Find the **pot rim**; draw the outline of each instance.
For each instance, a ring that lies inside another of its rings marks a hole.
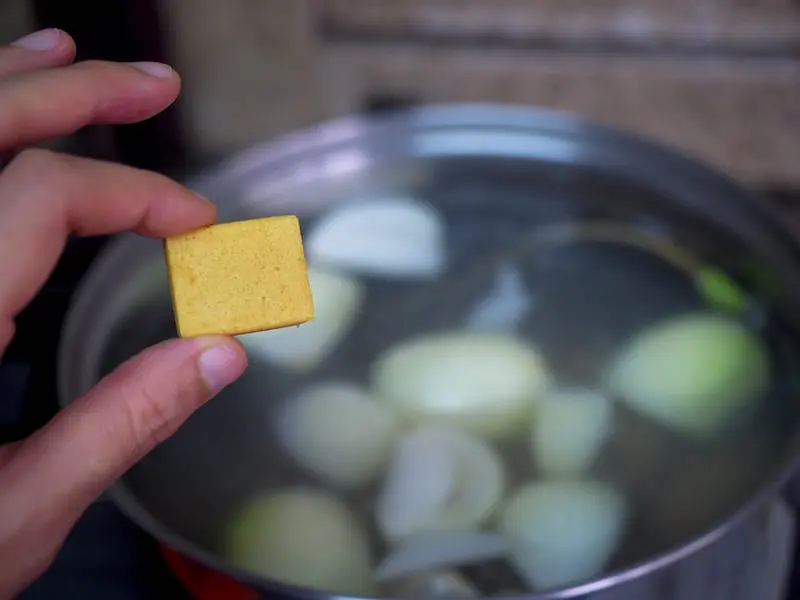
[[[655,142],[563,112],[520,105],[496,103],[432,104],[378,116],[354,116],[336,119],[253,146],[188,180],[187,187],[201,189],[238,178],[268,165],[297,159],[316,149],[356,142],[383,129],[408,129],[449,126],[513,128],[562,138],[601,139],[606,143],[649,155],[672,169],[680,169],[690,176],[714,184],[730,197],[732,203],[744,203],[784,237],[783,243],[800,254],[800,249],[774,210],[753,193],[723,174],[695,159]],[[775,470],[776,476],[725,519],[702,535],[646,560],[605,574],[588,582],[550,591],[513,596],[491,596],[498,600],[565,600],[586,596],[636,579],[669,566],[709,546],[738,526],[778,495],[790,478],[798,461],[796,448]],[[207,568],[223,573],[267,593],[322,600],[367,600],[359,597],[337,595],[287,584],[252,574],[231,564],[171,531],[146,510],[120,479],[109,487],[108,494],[125,515],[156,539]],[[132,234],[123,234],[108,245],[90,267],[78,288],[66,316],[59,345],[57,379],[59,402],[63,407],[77,396],[73,374],[64,359],[81,346],[81,315],[90,310],[89,302],[102,286],[107,274],[119,268],[118,264],[128,252]]]

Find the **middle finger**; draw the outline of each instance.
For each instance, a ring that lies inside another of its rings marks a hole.
[[[74,42],[69,35],[59,29],[44,29],[25,36],[6,46],[0,47],[0,78],[37,69],[58,67],[70,64],[74,59],[76,50]]]
[[[88,61],[66,67],[34,71],[10,77],[0,83],[0,150],[8,150],[47,139],[69,134],[88,124],[113,123],[117,124],[137,122],[153,116],[171,104],[177,96],[180,86],[179,76],[170,67],[157,63],[138,63],[124,64],[96,61]]]

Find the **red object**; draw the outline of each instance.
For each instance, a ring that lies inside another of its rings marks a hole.
[[[171,549],[161,546],[160,552],[171,570],[180,582],[196,600],[259,600],[260,596],[255,590],[233,579],[209,569],[185,557]]]

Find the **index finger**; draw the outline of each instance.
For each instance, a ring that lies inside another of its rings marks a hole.
[[[63,155],[43,150],[29,150],[19,155],[0,175],[0,261],[2,273],[0,280],[0,351],[10,340],[13,329],[13,319],[31,300],[52,270],[62,251],[68,235],[102,235],[130,230],[153,237],[166,237],[213,223],[217,212],[214,205],[196,195],[181,185],[161,175],[125,166]]]

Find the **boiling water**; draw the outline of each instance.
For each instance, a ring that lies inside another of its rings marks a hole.
[[[447,224],[449,267],[442,279],[429,283],[398,283],[367,277],[364,307],[351,331],[330,357],[313,373],[296,376],[253,356],[246,376],[197,413],[176,435],[130,471],[123,482],[144,508],[168,528],[212,553],[218,553],[227,524],[247,500],[265,491],[295,486],[325,487],[322,483],[287,459],[271,436],[272,422],[283,400],[308,383],[332,378],[367,383],[368,368],[378,353],[397,342],[420,333],[461,328],[509,280],[526,294],[526,308],[513,323],[514,329],[542,352],[559,383],[596,388],[613,355],[634,335],[663,318],[708,307],[688,275],[653,252],[618,241],[575,235],[565,243],[535,243],[535,234],[544,228],[572,223],[611,222],[650,238],[671,238],[697,256],[736,273],[736,265],[746,263],[747,254],[727,235],[680,211],[651,192],[623,180],[596,173],[548,168],[534,171],[512,161],[495,164],[438,163],[433,175],[413,193],[436,207]],[[615,431],[588,477],[611,482],[626,493],[630,507],[625,537],[606,571],[624,568],[666,552],[719,524],[774,475],[773,466],[785,451],[796,416],[792,398],[798,387],[794,377],[795,338],[769,306],[755,299],[751,312],[743,317],[769,344],[775,377],[772,388],[753,414],[715,441],[692,442],[646,419],[619,402],[615,403]],[[108,369],[144,346],[175,334],[165,284],[149,305],[141,307],[115,336],[108,353]],[[535,479],[527,437],[500,445],[512,488]],[[356,510],[370,531],[379,560],[386,550],[371,522],[377,486],[354,494],[337,494]],[[474,581],[484,594],[514,591],[520,584],[498,566]]]

